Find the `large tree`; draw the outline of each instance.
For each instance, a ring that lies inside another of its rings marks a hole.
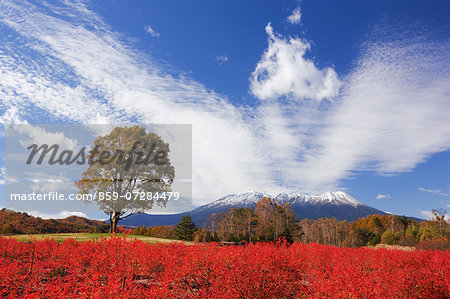
[[[75,182],[81,194],[97,195],[94,199],[102,211],[109,215],[110,225],[110,232],[115,233],[119,221],[134,214],[141,213],[152,208],[154,203],[165,207],[175,174],[175,171],[169,160],[169,145],[162,140],[160,136],[152,132],[147,132],[142,126],[132,126],[130,127],[115,127],[107,136],[101,136],[94,140],[92,148],[87,156],[89,164],[88,169],[82,173],[82,180]]]

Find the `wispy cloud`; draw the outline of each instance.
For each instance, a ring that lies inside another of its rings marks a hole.
[[[153,37],[159,37],[160,35],[161,34],[157,32],[149,25],[148,25],[143,28]]]
[[[368,44],[356,67],[344,80],[343,88],[339,98],[323,122],[322,126],[313,137],[311,149],[306,152],[303,170],[312,185],[333,186],[343,178],[352,176],[355,171],[371,171],[382,174],[393,174],[410,171],[419,163],[424,162],[432,154],[450,148],[450,104],[448,94],[450,92],[448,67],[450,43],[425,41],[404,38],[392,41],[375,41]]]
[[[216,60],[220,66],[221,65],[226,62],[229,61],[229,56],[227,55],[223,55],[222,56],[218,56],[215,58],[215,62]]]
[[[5,167],[0,167],[0,185],[6,184],[5,183]]]
[[[301,20],[301,12],[300,7],[298,7],[293,10],[292,14],[287,17],[287,21],[292,24],[299,24]]]
[[[376,197],[376,199],[386,199],[391,198],[391,195],[389,194],[378,194]]]
[[[27,121],[22,119],[20,116],[20,113],[18,108],[14,106],[9,106],[0,117],[0,124],[27,124]]]
[[[438,189],[429,189],[421,187],[419,187],[418,190],[422,192],[436,194],[440,196],[450,196],[450,192],[446,192],[448,193],[442,191]]]
[[[353,69],[345,76],[339,76],[332,66],[322,68],[305,55],[313,43],[297,37],[279,36],[269,23],[266,27],[268,44],[250,77],[250,91],[262,101],[254,108],[234,106],[224,95],[218,94],[184,75],[169,73],[151,58],[123,43],[121,38],[96,14],[80,3],[57,2],[52,4],[35,5],[31,2],[16,2],[3,1],[0,10],[0,107],[2,123],[18,122],[41,123],[43,118],[48,122],[105,123],[193,123],[193,197],[196,205],[209,202],[227,193],[252,189],[276,192],[284,190],[327,191],[337,188],[341,179],[351,177],[357,171],[371,171],[382,174],[392,174],[409,171],[433,154],[450,148],[449,57],[449,40],[435,41],[424,38],[374,38],[367,42]]]
[[[11,107],[19,107],[17,116],[27,120],[31,123],[39,123],[44,119],[51,122],[103,123],[193,123],[193,195],[197,205],[211,201],[232,191],[267,188],[277,190],[281,189],[274,181],[264,152],[260,150],[262,142],[255,134],[254,124],[248,121],[245,111],[229,103],[225,97],[206,89],[203,85],[184,76],[168,74],[149,58],[123,45],[114,33],[96,17],[84,13],[75,18],[77,24],[58,17],[63,13],[47,14],[49,9],[59,8],[38,6],[26,2],[19,4],[7,2],[0,9],[1,27],[11,33],[0,36],[3,53],[0,58],[1,107],[6,117],[11,114]]]

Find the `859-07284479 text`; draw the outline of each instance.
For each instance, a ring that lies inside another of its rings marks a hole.
[[[129,201],[136,200],[149,200],[147,201],[156,200],[177,200],[181,198],[179,192],[131,192],[127,192],[120,194],[117,192],[97,192],[86,194],[75,193],[69,194],[51,191],[52,192],[40,193],[36,192],[26,193],[14,193],[10,194],[10,201],[67,201],[65,200],[73,201],[75,200],[80,201],[96,201],[125,200]]]

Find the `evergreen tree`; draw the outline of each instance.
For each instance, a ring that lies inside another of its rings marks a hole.
[[[183,216],[181,220],[175,228],[174,231],[174,236],[176,239],[183,240],[193,240],[193,235],[197,228],[190,215],[186,215],[188,216]]]

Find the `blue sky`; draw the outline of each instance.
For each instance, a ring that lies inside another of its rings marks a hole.
[[[298,191],[313,193],[335,190],[344,190],[365,204],[393,213],[424,217],[434,208],[448,208],[450,201],[450,40],[450,4],[446,1],[303,1],[83,1],[70,4],[60,1],[4,2],[0,7],[0,123],[189,123],[193,125],[193,185],[194,205],[204,204],[224,195],[253,189],[267,192]]]

